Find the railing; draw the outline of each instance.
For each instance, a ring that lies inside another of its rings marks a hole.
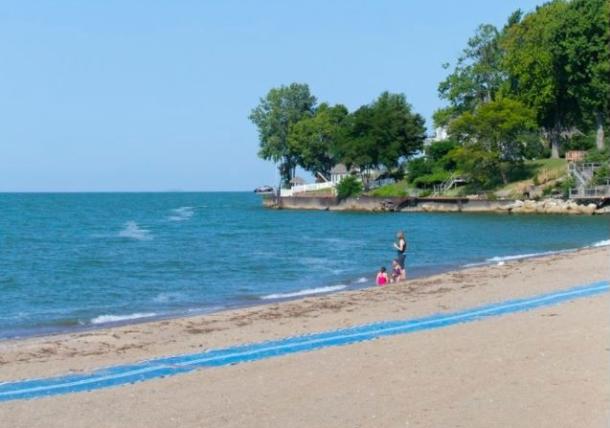
[[[390,184],[392,184],[396,182],[394,179],[390,178],[385,178],[387,179],[375,180],[374,180],[369,183],[369,189],[373,189],[384,186]]]
[[[591,198],[610,197],[610,185],[603,185],[599,186],[583,187],[571,188],[569,191],[569,199],[582,198]]]
[[[467,181],[463,177],[459,176],[454,173],[449,178],[439,185],[435,185],[432,192],[436,195],[439,195],[444,192],[451,189],[455,184],[461,183],[465,183]]]
[[[331,182],[325,182],[323,183],[314,183],[301,185],[297,185],[293,186],[289,189],[280,189],[280,197],[288,197],[293,196],[298,193],[308,192],[329,189],[335,189],[335,184]]]
[[[593,177],[595,170],[603,165],[599,163],[585,163],[569,162],[568,165],[568,170],[570,174],[574,177],[580,186],[586,186],[590,182]]]

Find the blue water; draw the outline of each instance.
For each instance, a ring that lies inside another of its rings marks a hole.
[[[464,265],[498,260],[503,257],[550,252],[582,247],[608,240],[608,217],[407,213],[341,213],[310,211],[275,211],[262,208],[258,196],[248,193],[150,193],[110,194],[0,194],[0,338],[79,328],[116,321],[205,312],[231,307],[268,302],[297,295],[362,287],[370,283],[380,265],[388,265],[393,256],[392,243],[395,230],[405,229],[409,244],[407,262],[410,275],[419,275]]]

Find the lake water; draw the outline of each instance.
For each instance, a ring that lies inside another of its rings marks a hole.
[[[410,276],[427,274],[469,264],[497,262],[511,258],[597,245],[608,244],[608,217],[415,213],[342,213],[315,211],[277,211],[262,208],[259,197],[250,193],[96,193],[90,194],[0,194],[0,338],[61,331],[121,321],[199,313],[319,293],[351,289],[370,285],[377,269],[384,264],[387,268],[395,254],[392,248],[394,234],[399,229],[406,230],[409,245],[407,263]]]

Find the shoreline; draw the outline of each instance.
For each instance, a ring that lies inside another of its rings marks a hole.
[[[275,295],[292,294],[292,296],[282,297],[264,298],[268,296],[257,296],[257,300],[246,303],[230,303],[220,306],[199,309],[189,308],[182,310],[132,318],[133,315],[145,315],[145,313],[136,312],[128,314],[109,315],[105,314],[96,316],[92,319],[108,316],[124,317],[125,319],[114,321],[95,323],[71,325],[63,328],[54,324],[42,326],[29,333],[21,334],[0,334],[0,344],[5,341],[17,341],[35,338],[50,338],[56,336],[93,332],[100,330],[157,322],[199,317],[231,311],[254,308],[271,304],[278,304],[298,301],[302,299],[321,297],[335,294],[376,288],[373,278],[367,278],[360,274],[357,278],[341,282],[342,289],[332,289],[335,285],[321,285],[306,289],[289,292],[277,291]],[[522,260],[535,259],[547,256],[572,253],[588,249],[610,246],[610,240],[605,240],[580,248],[573,248],[535,253],[492,257],[480,262],[473,262],[460,265],[445,265],[421,268],[417,268],[415,274],[409,276],[408,280],[422,280],[427,278],[452,272],[457,272],[471,268],[490,266],[496,264]],[[320,289],[327,289],[328,291],[314,292]],[[365,277],[366,281],[358,282]],[[419,273],[420,269],[425,271]]]
[[[0,342],[0,383],[27,379],[41,379],[27,385],[45,385],[49,377],[60,376],[70,382],[97,372],[106,375],[153,365],[159,358],[170,357],[169,371],[181,368],[180,361],[217,356],[219,352],[251,348],[247,344],[281,344],[317,333],[340,335],[352,328],[405,325],[413,320],[450,319],[461,313],[477,314],[471,322],[451,325],[270,358],[212,367],[202,367],[170,377],[137,378],[120,386],[37,398],[0,402],[0,422],[11,427],[117,426],[159,428],[168,426],[199,427],[203,421],[210,426],[274,426],[299,427],[344,425],[365,427],[396,426],[454,426],[457,420],[470,427],[505,426],[551,427],[606,426],[610,401],[607,360],[610,351],[609,292],[588,296],[493,317],[480,316],[480,308],[508,307],[517,302],[535,302],[540,296],[563,295],[601,283],[608,284],[610,247],[606,246],[453,271],[399,284],[326,295],[201,316],[115,327],[83,333]]]
[[[571,269],[551,273],[529,288],[523,288],[523,284],[515,285],[515,289],[498,287],[496,282],[504,282],[515,276],[521,276],[524,269],[539,271],[557,262],[571,266],[570,259],[586,260],[590,254],[594,259],[607,261],[610,254],[610,246],[580,248],[569,252],[461,268],[384,287],[377,286],[320,295],[312,295],[285,301],[262,302],[258,305],[226,310],[202,315],[194,315],[158,320],[146,320],[119,325],[102,326],[84,331],[0,340],[0,381],[18,377],[27,377],[29,372],[35,376],[50,373],[59,373],[66,369],[79,370],[105,365],[185,352],[197,349],[249,342],[258,339],[274,339],[289,334],[303,334],[324,329],[329,326],[340,327],[382,319],[402,317],[400,308],[424,306],[449,292],[458,301],[469,295],[471,290],[486,289],[500,293],[492,302],[501,297],[521,297],[517,290],[524,296],[539,291],[545,291],[578,284],[563,278]],[[596,264],[603,274],[593,269],[592,280],[607,279],[608,265]],[[442,311],[466,307],[453,301],[435,308]],[[494,294],[488,294],[469,301],[472,306],[487,302]],[[484,278],[495,286],[479,283]],[[333,314],[351,315],[337,319]],[[387,301],[392,296],[397,297],[397,302]],[[308,319],[311,312],[316,314],[313,319]],[[306,322],[293,325],[299,319]]]
[[[19,335],[0,334],[0,345],[5,341],[16,341],[65,335],[92,332],[99,330],[163,321],[185,319],[204,316],[226,312],[252,308],[273,304],[278,304],[298,301],[303,299],[327,296],[339,293],[364,290],[376,287],[373,278],[366,278],[366,281],[358,282],[365,277],[361,275],[354,280],[345,281],[340,284],[343,288],[335,290],[313,292],[319,289],[330,289],[337,286],[329,285],[323,285],[291,292],[279,292],[263,296],[256,296],[256,300],[252,300],[248,303],[229,303],[225,305],[198,309],[188,308],[182,311],[159,313],[154,315],[131,318],[131,316],[142,313],[135,313],[120,315],[99,315],[95,318],[109,316],[126,317],[121,320],[98,323],[80,324],[62,328],[54,324],[42,327],[38,331]],[[450,272],[494,263],[493,261],[465,265],[444,266],[436,268],[425,268],[426,272],[410,275],[409,280],[421,279]],[[295,294],[293,296],[267,298],[269,295]],[[565,251],[577,251],[577,249]]]
[[[282,197],[278,200],[271,196],[262,196],[263,207],[275,209],[362,212],[403,212],[472,213],[569,215],[605,215],[610,214],[610,197],[575,200],[548,198],[538,200],[526,199],[479,199],[464,197],[386,197],[363,195],[356,197],[351,197],[344,200],[339,200],[335,197],[298,196]]]

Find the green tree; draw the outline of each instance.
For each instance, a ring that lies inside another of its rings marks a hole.
[[[441,98],[449,101],[451,109],[442,111],[436,119],[442,125],[447,123],[447,113],[457,114],[467,111],[471,111],[480,103],[492,101],[499,89],[504,77],[501,67],[501,51],[499,45],[499,32],[493,25],[485,24],[479,26],[474,36],[469,39],[466,47],[458,59],[455,69],[448,77],[439,84],[438,91]],[[443,67],[448,68],[448,63]]]
[[[323,102],[316,110],[314,115],[310,117],[305,117],[291,127],[288,137],[288,147],[291,152],[296,154],[298,164],[306,170],[315,174],[320,173],[326,177],[330,176],[330,171],[336,162],[335,154],[340,140],[344,138],[346,118],[348,114],[347,108],[342,105],[330,106]]]
[[[348,166],[354,165],[359,167],[364,175],[369,168],[383,166],[390,171],[400,166],[402,161],[406,160],[422,150],[425,137],[424,118],[420,115],[413,112],[404,95],[384,92],[372,104],[363,106],[350,115],[347,125],[346,138],[342,140],[338,148],[340,159]]]
[[[610,6],[608,0],[574,0],[569,3],[563,19],[563,25],[564,33],[561,46],[562,52],[565,57],[565,76],[569,90],[576,98],[579,123],[583,128],[588,128],[594,125],[597,131],[596,142],[598,150],[604,150],[604,127],[609,110],[610,84],[610,27],[609,23],[610,15]]]
[[[545,4],[526,16],[517,24],[510,26],[502,39],[503,55],[503,67],[508,71],[510,84],[507,90],[511,95],[522,101],[536,112],[538,122],[543,128],[550,144],[553,158],[558,158],[561,140],[561,132],[573,126],[576,122],[575,112],[577,108],[576,98],[567,81],[565,56],[562,52],[562,43],[564,35],[564,20],[568,7],[566,2],[557,0]]]
[[[507,98],[499,98],[494,101],[482,105],[473,112],[466,112],[452,122],[450,128],[451,135],[458,139],[474,154],[482,158],[488,165],[493,159],[504,183],[508,182],[508,173],[512,166],[522,160],[526,142],[528,141],[531,134],[536,128],[535,113],[521,102]],[[462,165],[466,165],[469,173],[473,172],[468,163],[461,162]],[[480,156],[480,152],[486,152],[489,156]],[[476,163],[471,165],[476,168]]]
[[[252,110],[249,118],[258,128],[260,144],[259,156],[266,160],[277,162],[283,186],[288,186],[297,166],[298,154],[291,150],[288,141],[288,135],[291,127],[304,118],[313,115],[316,99],[310,92],[307,84],[292,83],[288,86],[283,86],[271,89],[265,97],[260,99],[259,105]]]

